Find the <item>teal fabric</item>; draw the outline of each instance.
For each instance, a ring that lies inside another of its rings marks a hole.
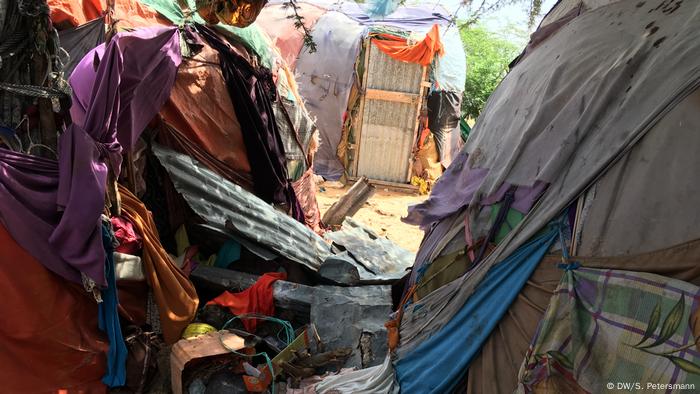
[[[217,255],[215,263],[215,267],[223,268],[227,268],[234,262],[239,261],[241,254],[241,245],[237,242],[233,240],[229,240],[223,245]]]
[[[274,58],[274,54],[270,51],[270,46],[261,30],[254,24],[245,28],[239,28],[232,26],[221,24],[214,26],[218,31],[227,37],[233,39],[242,43],[249,49],[255,52],[265,67],[272,68]],[[185,17],[185,14],[178,4],[176,0],[138,0],[139,2],[152,8],[176,25],[183,25],[194,22],[202,24],[207,24],[195,11]],[[188,0],[188,5],[190,10],[196,10],[195,0]]]

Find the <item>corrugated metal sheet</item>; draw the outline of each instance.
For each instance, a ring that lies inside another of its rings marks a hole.
[[[358,263],[358,268],[361,280],[366,281],[387,281],[396,280],[406,275],[407,269],[413,265],[415,258],[415,254],[399,246],[388,239],[380,236],[373,231],[352,218],[348,217],[344,220],[341,230],[326,233],[325,238],[347,250]]]
[[[379,180],[395,182],[407,182],[411,157],[416,120],[419,114],[418,103],[412,104],[365,98],[360,141],[357,175]],[[415,94],[419,94],[421,90],[422,67],[417,64],[401,62],[391,58],[379,50],[373,45],[369,45],[369,59],[366,88]]]
[[[177,191],[181,193],[192,209],[212,226],[223,228],[227,222],[245,238],[267,247],[279,254],[317,271],[322,262],[331,254],[330,247],[322,238],[305,226],[285,214],[280,212],[254,195],[207,169],[190,157],[161,146],[154,144],[153,151],[161,163],[166,169]]]

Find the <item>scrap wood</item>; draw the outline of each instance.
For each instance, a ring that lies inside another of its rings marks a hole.
[[[366,177],[361,177],[337,202],[333,204],[323,216],[322,221],[326,226],[339,226],[347,216],[352,216],[359,211],[367,200],[373,196],[376,190]]]

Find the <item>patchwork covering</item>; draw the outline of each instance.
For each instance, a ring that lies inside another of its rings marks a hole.
[[[700,288],[685,282],[657,275],[627,271],[580,268],[565,273],[538,328],[520,371],[518,392],[557,393],[603,392],[611,390],[662,392],[692,392],[700,388],[700,354],[693,331],[698,333],[694,318],[700,295]]]

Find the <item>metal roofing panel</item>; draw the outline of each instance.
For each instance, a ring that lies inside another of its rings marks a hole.
[[[182,194],[186,201],[195,212],[212,225],[222,226],[228,222],[232,224],[226,228],[232,228],[246,238],[265,246],[285,257],[302,264],[317,271],[322,262],[331,254],[330,247],[323,239],[304,225],[276,209],[259,198],[204,167],[191,157],[181,154],[159,145],[153,143],[153,151],[167,171],[177,191]]]

